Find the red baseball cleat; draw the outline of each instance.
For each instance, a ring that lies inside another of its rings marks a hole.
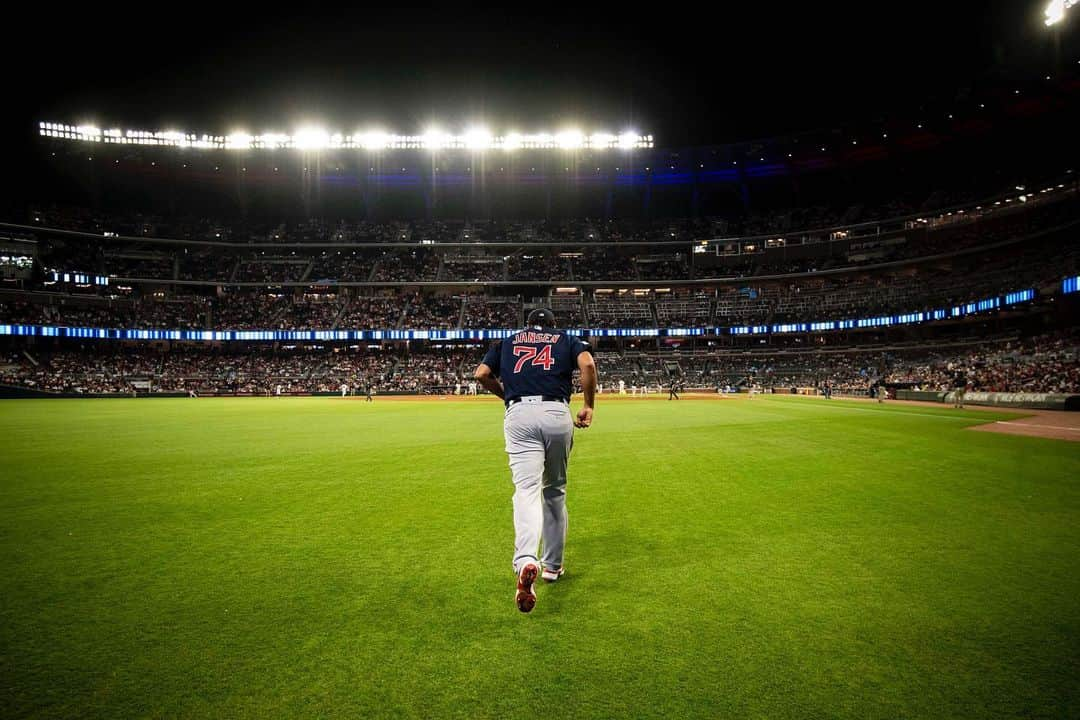
[[[536,594],[533,588],[536,579],[540,571],[538,565],[533,562],[528,562],[521,569],[518,576],[516,596],[515,601],[519,610],[524,613],[528,613],[534,608],[536,600]]]

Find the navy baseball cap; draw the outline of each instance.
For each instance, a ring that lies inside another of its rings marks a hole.
[[[551,310],[544,308],[538,308],[531,311],[528,315],[526,325],[529,327],[556,327],[554,314]]]

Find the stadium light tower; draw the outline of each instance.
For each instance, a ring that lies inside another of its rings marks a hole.
[[[533,150],[566,151],[653,148],[653,136],[626,130],[618,135],[600,130],[589,135],[577,128],[565,129],[556,134],[548,133],[523,134],[514,130],[501,136],[484,126],[471,127],[462,134],[454,134],[433,126],[420,135],[401,135],[373,129],[350,134],[330,131],[321,127],[302,127],[292,134],[272,132],[253,135],[239,128],[226,135],[187,132],[171,129],[161,131],[108,129],[103,130],[92,124],[74,126],[60,123],[39,122],[39,134],[44,137],[77,142],[192,148],[207,150],[223,149],[236,151],[289,149],[303,151],[362,149],[371,152],[402,149],[450,150],[471,152]]]
[[[1052,26],[1061,22],[1065,19],[1066,11],[1079,2],[1080,0],[1050,0],[1044,11],[1046,26]]]

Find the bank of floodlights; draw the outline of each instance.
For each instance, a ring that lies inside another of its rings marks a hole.
[[[1051,0],[1046,7],[1044,11],[1045,21],[1045,26],[1052,26],[1064,20],[1066,11],[1076,5],[1080,0]]]
[[[173,130],[155,131],[108,129],[103,130],[94,126],[41,122],[38,131],[44,137],[91,143],[154,146],[200,149],[255,150],[293,149],[307,152],[334,149],[355,149],[373,152],[398,149],[487,151],[544,150],[630,150],[653,148],[653,136],[629,131],[618,134],[599,132],[588,134],[576,129],[568,129],[553,133],[524,134],[512,132],[497,136],[485,128],[472,128],[459,135],[432,128],[419,135],[399,135],[376,130],[363,131],[352,134],[331,133],[319,127],[306,127],[298,129],[291,134],[269,133],[254,135],[239,131],[225,135],[198,134]]]

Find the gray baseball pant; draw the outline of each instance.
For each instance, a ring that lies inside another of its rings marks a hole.
[[[566,469],[573,442],[573,420],[568,404],[556,401],[542,401],[539,397],[527,396],[507,409],[504,421],[505,446],[515,488],[513,499],[515,542],[513,562],[515,574],[529,560],[542,560],[544,567],[557,568],[562,566],[567,524],[567,513],[565,504],[566,482]],[[542,540],[543,558],[536,557]]]

